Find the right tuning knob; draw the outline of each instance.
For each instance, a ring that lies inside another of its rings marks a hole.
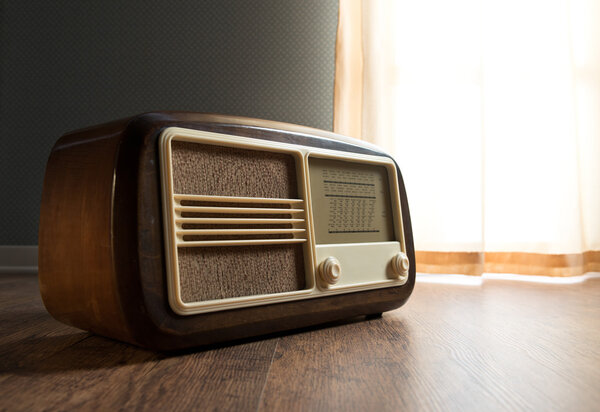
[[[393,257],[391,262],[394,275],[399,279],[407,278],[409,271],[410,264],[407,254],[400,252]]]

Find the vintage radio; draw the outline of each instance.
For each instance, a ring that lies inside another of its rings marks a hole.
[[[414,251],[408,204],[400,171],[392,158],[364,142],[309,128],[276,122],[209,114],[163,112],[146,114],[64,135],[54,146],[47,165],[42,198],[39,238],[39,278],[42,297],[49,312],[58,320],[95,333],[153,349],[168,350],[208,344],[313,325],[361,315],[373,315],[399,307],[407,300],[414,286]]]

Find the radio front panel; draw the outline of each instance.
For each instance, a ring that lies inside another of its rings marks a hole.
[[[189,315],[265,304],[320,297],[342,293],[404,285],[409,277],[395,164],[389,158],[351,153],[175,127],[162,131],[159,142],[168,291],[171,308],[180,315]]]

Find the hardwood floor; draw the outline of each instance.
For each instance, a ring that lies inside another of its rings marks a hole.
[[[166,354],[152,352],[86,333],[59,323],[47,314],[40,300],[36,275],[2,274],[0,278],[0,410],[73,410],[77,409],[194,410],[486,410],[600,410],[600,278],[589,279],[582,284],[562,285],[486,280],[479,286],[419,283],[406,306],[375,319],[355,319],[331,325],[201,350]]]

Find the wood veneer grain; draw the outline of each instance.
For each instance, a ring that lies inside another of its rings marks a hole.
[[[65,323],[124,340],[131,340],[131,335],[122,312],[113,258],[112,227],[113,201],[112,192],[115,169],[115,154],[118,150],[120,133],[127,122],[118,121],[98,127],[65,135],[57,141],[47,164],[43,188],[39,232],[39,271],[40,289],[47,309],[55,317]]]
[[[282,410],[299,408],[305,410],[500,410],[599,410],[600,394],[595,388],[600,374],[600,279],[592,279],[581,285],[550,285],[495,281],[486,281],[482,287],[418,284],[413,297],[403,309],[386,314],[381,319],[283,337],[277,348],[259,410]],[[294,380],[294,386],[285,383]]]
[[[414,295],[404,308],[371,320],[337,322],[325,328],[307,328],[294,333],[196,351],[160,354],[89,334],[55,321],[44,309],[38,293],[35,276],[0,276],[0,329],[9,332],[0,334],[0,409],[9,411],[130,409],[135,410],[361,410],[445,410],[454,411],[507,410],[562,410],[597,411],[600,405],[597,383],[600,378],[600,279],[591,279],[581,284],[567,285],[530,284],[521,282],[486,281],[480,286],[467,286],[418,283]]]

